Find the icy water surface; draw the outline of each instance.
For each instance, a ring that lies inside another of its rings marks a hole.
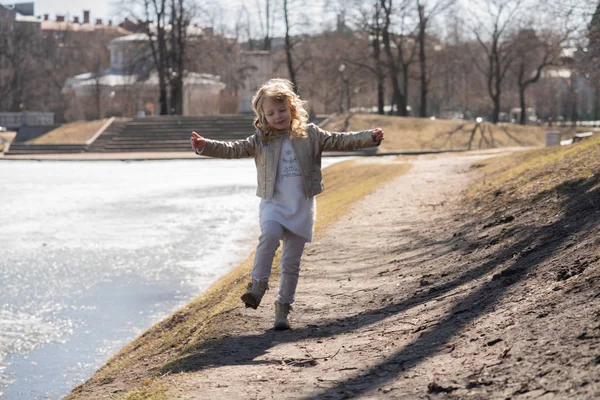
[[[258,200],[255,196],[255,168],[252,160],[199,160],[125,162],[118,161],[78,162],[0,161],[0,390],[2,398],[17,399],[60,398],[88,377],[111,355],[141,332],[192,298],[232,267],[253,248],[257,230]]]
[[[255,245],[258,229],[258,199],[255,195],[256,181],[253,160],[215,160],[197,159],[169,161],[68,161],[0,161],[0,394],[1,399],[56,399],[68,394],[73,387],[84,381],[114,353],[133,338],[201,292],[245,257]],[[343,159],[323,159],[323,167]]]

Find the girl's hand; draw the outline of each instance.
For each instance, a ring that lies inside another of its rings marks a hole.
[[[372,138],[374,142],[381,142],[383,139],[384,141],[384,134],[382,129],[380,128],[374,128],[372,134]]]
[[[206,141],[203,137],[195,132],[192,132],[190,139],[192,148],[193,148],[195,152],[197,150],[201,150],[204,148]]]

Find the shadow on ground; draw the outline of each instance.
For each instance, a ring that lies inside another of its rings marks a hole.
[[[542,193],[526,204],[511,205],[507,210],[520,217],[508,222],[498,222],[505,225],[505,229],[497,229],[486,238],[488,244],[498,243],[509,235],[519,235],[511,246],[498,245],[484,263],[474,266],[463,265],[464,272],[437,285],[430,286],[428,292],[349,317],[325,322],[317,326],[311,325],[288,332],[268,331],[264,334],[220,338],[187,348],[180,359],[166,365],[161,372],[188,372],[228,365],[255,365],[271,361],[254,361],[257,357],[265,355],[266,351],[277,343],[294,342],[310,338],[321,338],[339,335],[370,325],[419,305],[443,296],[464,284],[494,272],[490,279],[456,302],[444,316],[421,332],[420,336],[371,369],[322,391],[312,394],[310,398],[347,398],[357,396],[378,388],[442,350],[441,344],[449,342],[469,323],[490,311],[510,288],[524,280],[542,264],[552,259],[562,250],[571,247],[573,243],[597,231],[600,220],[600,186],[597,178],[566,182],[548,192]],[[458,248],[482,246],[477,242],[476,235],[499,224],[475,218],[473,223],[466,223],[460,228],[467,234],[454,237],[447,244]],[[544,225],[536,223],[536,213],[549,207],[550,201],[553,210],[562,212],[554,222]],[[421,238],[420,245],[433,246],[434,242]],[[493,271],[502,265],[507,266],[500,271]]]

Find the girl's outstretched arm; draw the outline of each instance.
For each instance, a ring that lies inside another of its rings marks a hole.
[[[217,158],[239,158],[254,157],[255,154],[256,134],[243,140],[231,141],[228,142],[208,139],[205,138],[195,132],[192,132],[190,139],[192,147],[197,154]]]
[[[371,147],[378,146],[384,138],[383,131],[379,128],[357,132],[343,132],[339,133],[326,131],[320,128],[315,125],[316,131],[318,135],[320,144],[323,151],[341,151],[354,150]]]

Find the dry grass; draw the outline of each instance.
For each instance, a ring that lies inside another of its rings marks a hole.
[[[167,396],[163,390],[154,390],[151,389],[147,390],[138,390],[121,395],[111,397],[111,400],[174,400],[173,396]]]
[[[466,149],[475,125],[473,121],[435,120],[407,117],[383,116],[375,114],[356,114],[351,116],[346,127],[346,120],[348,116],[340,116],[328,122],[323,128],[330,131],[358,131],[378,127],[384,129],[386,138],[380,147],[380,151],[409,151]],[[485,134],[483,138],[478,131],[473,140],[472,149],[502,147],[531,146],[540,146],[544,144],[545,136],[545,131],[543,127],[533,126],[507,125],[495,125],[484,122]]]
[[[82,144],[93,137],[96,132],[109,120],[107,119],[101,119],[103,120],[87,121],[79,121],[65,124],[39,137],[28,141],[27,143],[36,144]]]
[[[493,158],[476,165],[481,168],[485,175],[484,181],[473,188],[469,194],[472,198],[492,199],[499,190],[510,195],[514,201],[527,201],[545,192],[550,192],[569,181],[573,182],[597,179],[600,172],[600,135],[570,146],[556,146],[542,149],[516,153],[508,156]]]
[[[179,359],[182,353],[192,351],[204,341],[222,331],[221,324],[227,320],[229,312],[236,308],[241,307],[239,299],[245,288],[252,265],[254,254],[250,254],[239,266],[212,285],[207,291],[173,314],[138,337],[114,356],[85,384],[75,389],[68,399],[84,397],[88,386],[94,386],[121,374],[135,364],[147,363],[150,359],[159,360],[159,368]],[[316,236],[346,213],[351,204],[372,192],[380,185],[408,171],[410,165],[398,162],[393,164],[361,163],[352,160],[336,164],[324,170],[325,192],[318,196],[318,217],[315,228]],[[126,400],[141,399],[162,399],[163,389],[152,390],[152,386],[160,387],[161,381],[159,376],[148,371],[148,376],[141,380],[152,382],[151,387],[138,388],[134,391],[126,393],[117,398]],[[273,273],[275,277],[278,273],[279,251],[274,262]]]
[[[16,132],[12,131],[9,131],[5,132],[0,132],[0,153],[2,153],[3,152],[5,147],[5,143],[9,143],[13,140],[16,135]]]

